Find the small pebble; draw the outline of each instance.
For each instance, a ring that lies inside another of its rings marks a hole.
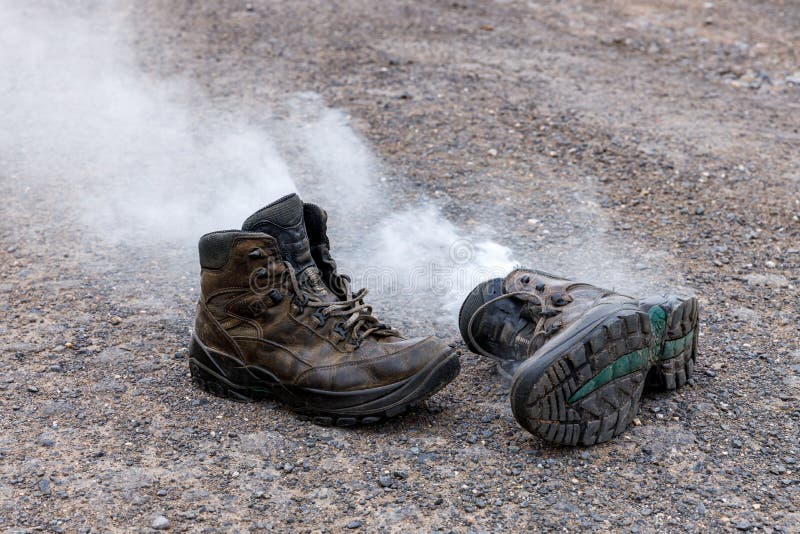
[[[151,524],[151,528],[158,530],[165,530],[169,528],[170,524],[169,520],[165,517],[163,515],[159,515],[154,518]]]

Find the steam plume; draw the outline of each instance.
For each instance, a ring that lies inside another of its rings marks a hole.
[[[155,79],[137,67],[134,52],[125,41],[128,34],[125,12],[114,3],[94,7],[90,13],[63,9],[58,3],[33,4],[0,0],[0,114],[4,123],[0,131],[0,176],[31,209],[55,204],[66,221],[75,221],[75,232],[92,232],[99,238],[150,248],[157,254],[160,243],[179,242],[192,257],[197,237],[208,231],[237,227],[253,210],[297,188],[303,197],[328,207],[341,266],[393,304],[426,301],[426,316],[437,315],[440,308],[455,311],[463,295],[481,279],[501,274],[513,265],[509,249],[485,240],[473,243],[431,205],[394,209],[377,188],[382,167],[340,111],[328,109],[315,94],[301,94],[277,104],[283,109],[280,118],[264,109],[246,125],[213,108],[189,80]]]

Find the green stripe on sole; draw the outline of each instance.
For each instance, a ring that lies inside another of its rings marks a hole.
[[[687,348],[691,346],[693,341],[694,331],[692,330],[685,336],[678,339],[665,342],[663,352],[660,358],[662,360],[667,360],[677,356]]]
[[[602,370],[580,388],[567,400],[569,404],[577,401],[606,384],[614,380],[646,368],[653,362],[670,358],[680,353],[685,347],[690,345],[693,332],[677,340],[666,342],[662,354],[661,347],[661,339],[666,323],[666,311],[659,306],[653,306],[648,312],[652,328],[652,333],[650,346],[621,356]],[[668,350],[671,356],[665,356]]]
[[[641,369],[647,365],[649,349],[645,348],[625,355],[616,360],[587,382],[568,399],[569,404],[579,400],[600,387],[616,379]]]

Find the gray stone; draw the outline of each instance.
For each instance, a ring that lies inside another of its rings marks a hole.
[[[151,524],[151,528],[158,530],[165,530],[169,528],[170,524],[169,520],[163,515],[159,515],[154,518]]]

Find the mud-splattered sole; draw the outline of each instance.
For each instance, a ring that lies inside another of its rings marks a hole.
[[[435,394],[455,378],[460,370],[460,362],[457,354],[449,350],[437,356],[424,368],[402,382],[382,387],[350,392],[329,392],[301,387],[283,383],[267,370],[258,366],[249,366],[230,356],[210,349],[193,336],[189,349],[190,355],[189,365],[193,383],[198,387],[216,396],[243,402],[250,402],[272,398],[283,401],[299,413],[309,416],[315,424],[323,425],[346,426],[375,423],[401,414]]]
[[[566,445],[591,445],[607,441],[623,432],[638,412],[640,399],[646,384],[672,389],[683,386],[692,374],[696,355],[698,306],[695,298],[670,296],[657,299],[648,299],[639,303],[595,310],[554,338],[536,355],[522,364],[512,379],[511,396],[512,410],[518,422],[530,432],[550,442]]]

